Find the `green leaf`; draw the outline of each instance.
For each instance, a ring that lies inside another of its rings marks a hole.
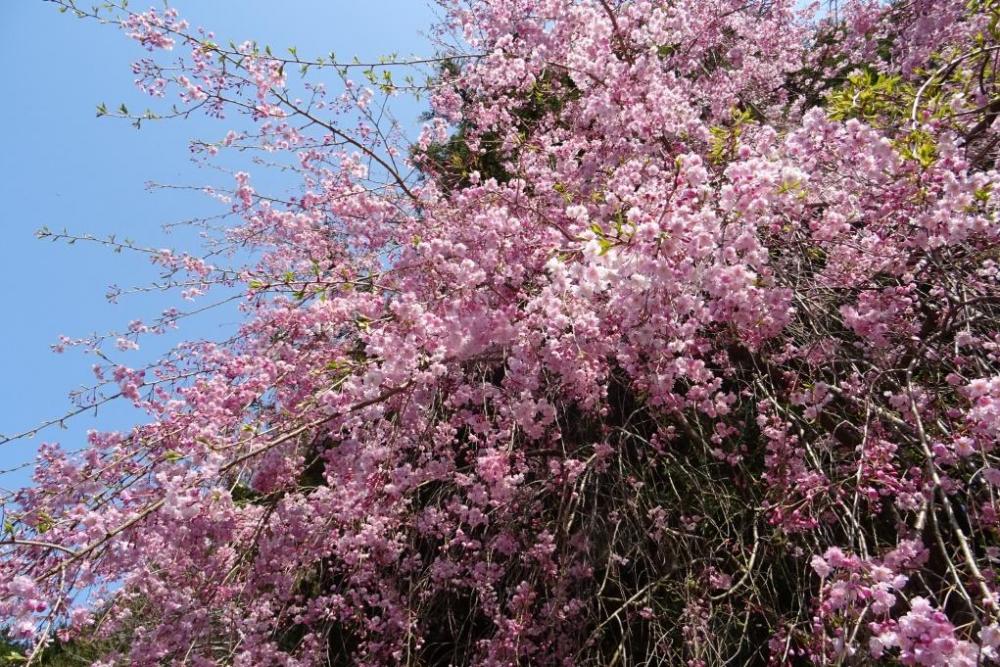
[[[660,45],[657,49],[657,55],[661,58],[666,58],[674,54],[677,50],[677,46],[673,44],[666,44]]]
[[[39,534],[43,534],[49,531],[54,526],[54,522],[52,518],[48,513],[42,511],[39,515],[36,528]]]

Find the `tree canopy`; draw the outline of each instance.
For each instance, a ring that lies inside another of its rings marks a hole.
[[[219,139],[191,143],[198,161],[226,170],[230,159],[251,156],[249,171],[233,170],[231,190],[210,189],[228,216],[224,225],[205,225],[206,248],[148,251],[186,299],[236,290],[244,319],[228,341],[189,341],[149,367],[133,368],[110,360],[95,369],[101,390],[146,410],[149,420],[127,432],[96,432],[78,455],[50,443],[41,448],[33,485],[1,501],[0,610],[21,661],[36,662],[85,641],[98,665],[615,665],[832,664],[979,665],[999,660],[1000,257],[998,207],[1000,4],[997,0],[847,0],[801,10],[793,0],[441,0],[434,58],[341,61],[247,43],[224,45],[171,9],[140,11],[119,0],[95,8],[54,0],[67,12],[112,23],[151,52],[133,66],[141,90],[170,102],[157,111],[97,110],[138,124],[201,112],[219,119]],[[66,345],[127,348],[170,327],[183,313],[173,310],[109,339],[65,340]],[[431,109],[413,142],[385,112],[393,97],[426,94]],[[294,180],[290,195],[258,185],[272,171]]]

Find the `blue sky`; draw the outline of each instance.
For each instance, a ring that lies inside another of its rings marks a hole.
[[[213,177],[188,161],[187,140],[197,136],[220,138],[230,126],[209,119],[151,124],[137,131],[124,122],[94,116],[97,103],[144,108],[153,104],[133,89],[130,62],[146,53],[114,28],[73,18],[38,0],[1,0],[0,5],[0,62],[7,63],[0,117],[5,134],[0,160],[0,278],[4,292],[5,325],[0,331],[0,433],[10,435],[64,413],[70,407],[67,391],[91,381],[92,357],[73,351],[58,356],[48,349],[61,333],[73,337],[122,328],[133,318],[149,319],[177,300],[153,295],[130,296],[111,306],[104,297],[109,285],[140,285],[156,279],[156,271],[142,258],[111,252],[88,244],[64,245],[35,240],[34,233],[40,226],[98,236],[117,234],[151,246],[190,246],[188,239],[163,236],[162,225],[208,211],[205,200],[174,191],[148,192],[145,183],[203,184]],[[435,14],[425,0],[191,0],[172,3],[192,23],[215,31],[219,42],[254,40],[278,50],[294,45],[301,56],[330,53],[367,59],[391,52],[426,55],[433,53],[425,34]],[[34,438],[0,445],[0,471],[30,460],[39,441],[59,441],[68,449],[78,449],[88,429],[126,428],[137,417],[123,406],[74,418],[65,430],[51,429]],[[235,326],[233,314],[214,314],[186,324],[180,333],[185,337],[221,338]],[[404,102],[396,107],[399,119],[414,128],[422,105]],[[0,475],[0,490],[26,483],[28,472]],[[124,361],[137,366],[147,351]]]

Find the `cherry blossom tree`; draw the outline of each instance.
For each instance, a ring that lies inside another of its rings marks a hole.
[[[1000,3],[995,0],[853,0],[802,10],[791,0],[442,0],[435,58],[358,63],[217,41],[172,10],[139,11],[120,0],[96,8],[55,0],[66,11],[116,25],[151,52],[133,66],[139,88],[169,103],[159,112],[98,111],[138,123],[202,113],[219,119],[219,139],[191,144],[197,160],[224,169],[227,157],[255,156],[253,170],[233,172],[231,190],[211,189],[228,215],[226,225],[206,225],[206,249],[144,250],[188,299],[237,292],[244,318],[232,340],[187,342],[148,368],[102,363],[90,400],[126,399],[149,415],[130,432],[94,432],[80,454],[44,444],[31,486],[2,501],[0,612],[36,661],[53,637],[116,637],[97,665],[610,665],[835,664],[976,665],[997,661],[1000,462],[1000,258],[998,206]],[[432,111],[412,143],[385,112],[387,102],[409,91],[427,95]],[[184,313],[176,309],[107,339],[65,340],[62,345],[129,347],[172,326]],[[293,196],[269,193],[255,173],[271,169],[294,178]],[[400,80],[422,66],[431,77]]]

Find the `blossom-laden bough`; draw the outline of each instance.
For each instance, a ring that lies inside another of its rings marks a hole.
[[[139,12],[116,2],[94,10],[57,0],[68,11],[116,24],[153,54],[134,65],[139,86],[154,96],[177,95],[174,117],[202,111],[239,126],[217,142],[193,143],[198,158],[210,163],[230,153],[261,155],[297,180],[293,196],[265,195],[242,170],[231,192],[214,191],[239,220],[229,227],[208,226],[211,258],[253,259],[228,268],[190,254],[150,251],[193,299],[218,286],[240,287],[246,319],[237,336],[222,344],[188,343],[153,367],[97,369],[114,390],[149,412],[150,421],[128,433],[95,433],[79,456],[45,445],[32,486],[5,500],[0,557],[0,613],[39,658],[51,636],[113,638],[101,664],[284,665],[642,665],[843,664],[974,665],[996,661],[1000,643],[997,590],[1000,409],[1000,226],[997,222],[1000,4],[994,0],[849,1],[825,7],[814,19],[790,0],[441,0],[440,58],[359,63],[276,55],[251,43],[223,46],[170,11]],[[414,145],[385,117],[383,101],[411,87],[429,93],[433,111]],[[392,72],[423,65],[436,68],[427,85],[395,83]],[[131,326],[123,347],[161,324]],[[311,79],[326,74],[341,85],[336,95]],[[102,109],[144,123],[159,116]]]

